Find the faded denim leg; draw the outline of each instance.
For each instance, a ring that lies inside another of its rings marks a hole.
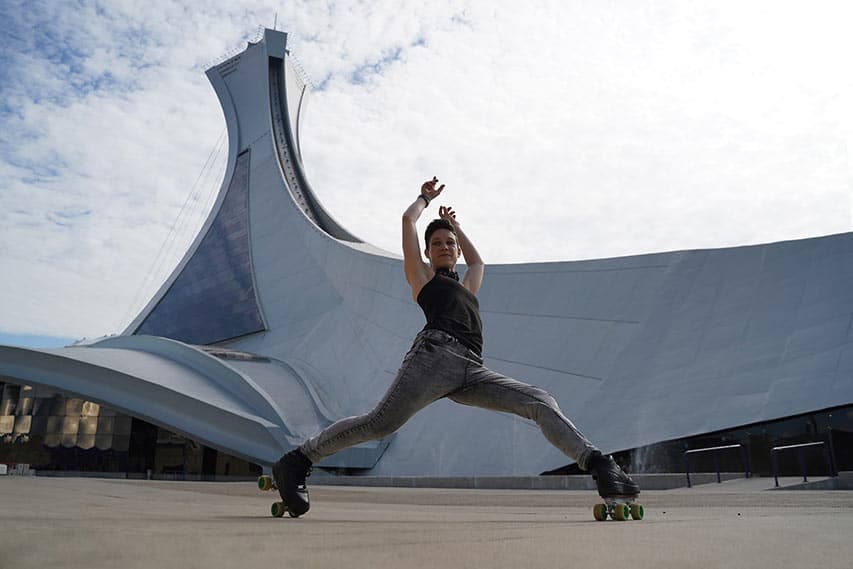
[[[586,470],[588,459],[597,448],[589,441],[561,411],[555,399],[543,389],[523,383],[488,369],[475,362],[470,362],[464,387],[460,390],[449,395],[450,399],[458,403],[498,411],[512,413],[536,422],[543,434],[550,443],[578,463],[579,467]]]
[[[385,437],[396,431],[420,410],[451,392],[460,388],[464,380],[468,360],[446,349],[443,343],[434,339],[432,334],[425,332],[418,335],[406,356],[392,384],[377,405],[367,414],[340,419],[306,442],[299,448],[313,464],[341,450],[360,443]]]

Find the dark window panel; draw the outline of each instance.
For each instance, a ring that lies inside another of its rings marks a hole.
[[[258,304],[253,282],[248,229],[248,197],[250,154],[248,150],[238,157],[233,176],[220,211],[194,254],[171,287],[135,333],[168,337],[192,344],[209,344],[260,331],[265,329]]]

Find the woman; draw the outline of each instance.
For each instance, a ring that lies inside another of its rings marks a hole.
[[[415,225],[423,211],[445,189],[435,177],[422,185],[421,193],[403,214],[403,244],[405,277],[411,288],[413,300],[423,309],[427,322],[404,359],[395,379],[381,401],[367,414],[338,421],[281,458],[272,469],[284,503],[292,515],[299,516],[309,510],[309,501],[305,481],[312,464],[345,448],[392,434],[418,411],[436,400],[446,397],[458,403],[516,414],[536,422],[549,442],[578,463],[581,469],[594,472],[601,496],[636,496],[640,489],[616,464],[611,457],[602,455],[561,412],[554,398],[545,391],[504,376],[483,366],[481,323],[476,295],[484,277],[484,263],[450,207],[439,207],[439,218],[430,223],[425,234],[427,264],[422,259]],[[460,255],[464,257],[467,269],[461,282],[454,269]]]

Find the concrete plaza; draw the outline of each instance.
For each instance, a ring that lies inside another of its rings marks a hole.
[[[646,517],[643,521],[595,522],[590,511],[599,498],[591,491],[524,490],[485,490],[314,486],[311,511],[306,517],[274,519],[268,513],[274,494],[260,492],[253,483],[209,483],[27,477],[1,477],[0,482],[0,568],[108,568],[323,567],[372,568],[533,567],[733,567],[813,567],[850,569],[853,549],[853,491],[765,491],[751,481],[733,481],[685,489],[643,492]]]

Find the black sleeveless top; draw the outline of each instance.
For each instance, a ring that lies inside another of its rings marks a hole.
[[[422,308],[427,320],[424,330],[431,329],[441,330],[452,335],[468,348],[481,356],[483,343],[482,338],[482,324],[479,314],[479,304],[476,296],[469,291],[459,282],[452,278],[437,273],[421,290],[417,297],[417,302]]]

